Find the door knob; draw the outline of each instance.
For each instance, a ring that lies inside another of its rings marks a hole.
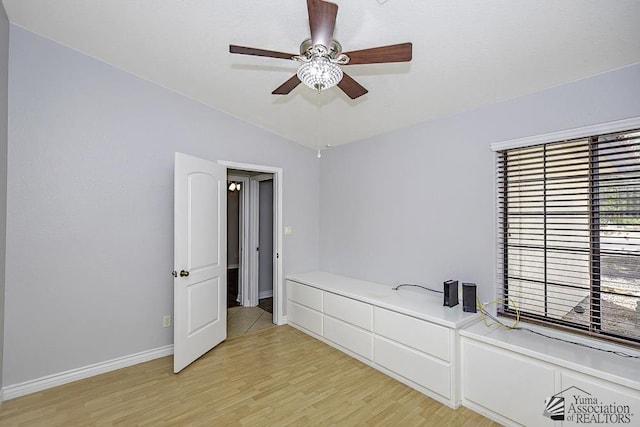
[[[173,272],[171,273],[173,277],[177,277],[178,273],[174,270],[175,271],[171,271]]]
[[[180,276],[183,277],[187,277],[189,276],[189,272],[184,270],[181,270],[180,272]]]

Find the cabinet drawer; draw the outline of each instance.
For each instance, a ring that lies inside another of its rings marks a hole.
[[[288,308],[288,313],[289,321],[302,327],[307,330],[312,332],[318,335],[322,335],[323,330],[322,327],[322,314],[307,307],[298,304],[292,301],[289,301]]]
[[[450,361],[450,354],[449,329],[441,326],[437,325],[405,315],[376,307],[375,312],[374,319],[375,333],[431,355],[448,362]]]
[[[330,293],[324,291],[323,302],[324,313],[369,331],[373,331],[372,322],[373,310],[370,304],[365,303]]]
[[[324,337],[329,340],[370,360],[372,359],[372,334],[363,330],[331,317],[324,315]]]
[[[378,364],[422,386],[439,394],[447,399],[450,399],[451,391],[450,368],[448,364],[436,360],[418,352],[415,350],[376,336],[374,343],[374,361]]]
[[[287,281],[287,291],[288,299],[297,303],[311,308],[318,311],[322,311],[322,291],[318,289],[305,285],[290,281]]]

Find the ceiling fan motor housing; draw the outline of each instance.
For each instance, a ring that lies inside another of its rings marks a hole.
[[[323,47],[327,50],[327,54],[334,60],[342,51],[342,47],[340,43],[336,40],[332,40],[329,47],[325,46]],[[314,47],[312,39],[308,38],[301,43],[300,48],[300,55],[306,55],[310,52],[312,52]]]

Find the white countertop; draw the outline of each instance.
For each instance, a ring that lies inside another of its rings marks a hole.
[[[448,327],[458,329],[476,322],[479,318],[478,313],[469,313],[463,312],[461,303],[454,307],[443,307],[443,296],[420,288],[404,287],[394,291],[392,287],[339,275],[323,272],[309,272],[307,273],[288,275],[286,279],[364,302]]]
[[[617,383],[640,391],[640,359],[628,358],[552,339],[521,330],[511,330],[495,325],[487,328],[482,321],[461,331],[460,335],[488,344],[545,361],[570,369]],[[522,323],[519,325],[559,338],[583,343],[595,347],[619,351],[634,355],[640,355],[640,351],[578,336],[532,325]]]

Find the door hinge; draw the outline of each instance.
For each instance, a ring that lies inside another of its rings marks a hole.
[[[279,253],[276,253],[276,259],[279,259]]]

